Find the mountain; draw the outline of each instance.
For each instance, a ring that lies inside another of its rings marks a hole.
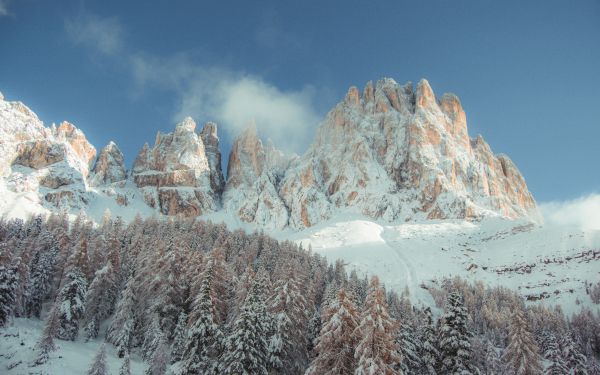
[[[171,133],[157,134],[154,146],[144,145],[138,154],[131,170],[127,173],[122,152],[113,142],[103,148],[97,158],[95,149],[76,126],[66,122],[46,129],[33,112],[22,103],[0,100],[0,129],[4,150],[0,169],[6,189],[15,194],[29,192],[37,206],[47,210],[66,209],[74,213],[89,207],[89,202],[107,199],[125,208],[133,201],[143,202],[145,211],[165,215],[201,216],[221,211],[239,220],[266,229],[306,229],[345,211],[391,222],[427,219],[477,219],[490,216],[536,218],[536,205],[522,175],[507,156],[494,154],[482,137],[470,138],[467,131],[466,116],[457,97],[446,93],[437,100],[427,80],[421,80],[415,87],[410,83],[400,85],[388,77],[373,85],[370,81],[361,93],[351,86],[345,98],[329,112],[317,131],[313,142],[303,156],[287,155],[269,142],[265,146],[252,126],[234,141],[229,157],[226,183],[221,168],[221,156],[216,124],[208,122],[198,134],[195,122],[189,117],[180,122]]]
[[[427,80],[401,85],[388,78],[367,84],[362,92],[352,86],[343,100],[328,113],[315,134],[314,140],[303,155],[291,155],[260,139],[255,126],[250,126],[234,140],[228,158],[227,175],[223,176],[217,124],[208,121],[199,131],[193,119],[187,117],[169,133],[158,133],[153,146],[144,144],[128,171],[119,147],[112,141],[97,154],[81,130],[67,122],[46,127],[25,104],[0,99],[0,213],[6,217],[23,217],[33,214],[65,210],[75,215],[82,211],[99,222],[107,209],[129,221],[137,215],[198,217],[225,222],[232,228],[261,229],[280,239],[304,244],[333,260],[342,258],[352,270],[379,275],[392,288],[408,287],[413,294],[429,304],[422,288],[441,277],[455,275],[510,286],[531,301],[546,300],[572,307],[587,300],[588,283],[596,280],[600,256],[600,232],[542,226],[536,203],[516,165],[506,156],[494,154],[482,137],[469,137],[466,116],[458,97],[448,93],[436,98]]]

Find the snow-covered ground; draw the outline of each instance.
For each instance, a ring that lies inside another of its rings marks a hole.
[[[591,299],[585,292],[585,281],[597,283],[600,279],[600,230],[582,230],[573,227],[548,225],[542,226],[520,221],[491,218],[479,222],[457,221],[430,221],[415,223],[393,224],[362,219],[341,217],[297,233],[280,233],[278,237],[296,241],[333,261],[342,259],[349,269],[356,269],[359,273],[378,276],[389,287],[399,291],[408,288],[413,300],[429,305],[433,304],[431,296],[420,286],[445,277],[458,276],[474,281],[479,280],[489,285],[500,285],[514,289],[531,302],[539,301],[550,304],[561,304],[566,314],[580,309],[579,304],[592,305]]]
[[[38,374],[58,375],[67,374],[86,374],[102,342],[102,339],[86,342],[80,339],[74,342],[55,339],[58,349],[50,354],[50,359],[46,364],[30,368],[30,364],[35,355],[35,345],[40,336],[43,329],[43,321],[35,319],[18,319],[13,320],[8,328],[0,330],[0,374],[15,375]],[[118,374],[123,359],[117,358],[115,347],[107,343],[107,365],[110,374]],[[143,374],[147,367],[138,356],[131,354],[131,374]]]

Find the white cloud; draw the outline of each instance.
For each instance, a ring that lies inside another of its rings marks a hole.
[[[245,129],[250,123],[255,123],[261,136],[271,138],[277,147],[290,151],[302,152],[320,119],[313,105],[316,91],[313,87],[307,86],[299,90],[283,91],[256,76],[234,72],[226,69],[196,65],[184,54],[164,60],[144,56],[136,56],[132,58],[133,76],[135,77],[138,89],[143,91],[148,85],[158,85],[175,93],[178,101],[173,120],[178,122],[187,115],[201,121],[208,120],[218,122],[231,136],[235,136]]]
[[[121,51],[122,45],[122,36],[123,32],[120,24],[116,18],[103,18],[87,13],[81,13],[76,17],[65,20],[65,28],[68,35],[74,43],[88,47],[97,52],[108,55],[112,55]]]
[[[74,42],[128,64],[135,86],[135,95],[141,96],[150,89],[158,89],[174,93],[176,103],[173,113],[173,122],[178,122],[188,115],[200,122],[215,121],[220,125],[220,129],[234,138],[251,123],[255,124],[261,136],[272,140],[277,147],[287,151],[303,152],[319,120],[314,104],[316,90],[309,85],[297,90],[281,90],[260,77],[219,67],[197,64],[188,52],[164,58],[140,52],[124,44],[122,37],[123,29],[116,18],[102,18],[86,13],[81,13],[76,17],[65,22],[66,31]]]
[[[590,195],[567,201],[556,201],[541,203],[539,206],[547,225],[574,226],[586,230],[594,229],[600,231],[600,194],[590,194]]]
[[[10,15],[9,9],[9,5],[11,1],[12,0],[0,0],[0,17]]]

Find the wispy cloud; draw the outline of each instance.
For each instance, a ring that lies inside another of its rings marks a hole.
[[[593,229],[600,230],[600,194],[592,194],[568,201],[557,201],[541,203],[540,208],[546,222],[549,225],[572,226],[587,230]]]
[[[316,91],[312,86],[306,86],[299,90],[283,91],[259,77],[216,67],[211,67],[195,64],[184,54],[168,59],[159,59],[146,56],[133,56],[132,61],[132,72],[139,90],[144,90],[152,86],[158,86],[172,91],[177,95],[178,101],[173,117],[176,122],[189,115],[197,119],[212,120],[226,125],[225,130],[234,137],[251,123],[255,123],[260,133],[272,139],[276,146],[298,152],[306,145],[309,136],[319,120],[313,104]]]
[[[76,17],[65,20],[65,29],[68,35],[75,44],[82,45],[96,52],[107,55],[112,55],[120,52],[123,44],[122,38],[123,32],[122,27],[117,18],[112,17],[104,18],[87,13],[81,12]]]
[[[9,5],[10,7],[11,0],[0,0],[0,17],[7,16],[8,16],[11,14],[9,10]]]
[[[197,63],[191,54],[183,52],[169,57],[161,57],[138,51],[130,46],[126,46],[122,38],[123,29],[116,18],[102,18],[89,14],[80,14],[79,16],[66,22],[65,27],[72,40],[77,44],[83,45],[107,56],[127,62],[134,85],[135,95],[140,96],[151,90],[161,90],[173,93],[176,98],[172,121],[177,122],[190,115],[198,121],[216,121],[230,136],[236,136],[251,123],[255,123],[260,134],[273,140],[276,146],[288,151],[301,152],[308,142],[310,137],[319,120],[314,104],[317,91],[314,87],[306,86],[296,90],[282,90],[258,76],[217,66],[211,66]]]

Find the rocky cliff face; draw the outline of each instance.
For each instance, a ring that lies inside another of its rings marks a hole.
[[[270,142],[265,148],[257,135],[255,126],[251,126],[234,141],[230,154],[227,174],[228,178],[223,197],[223,204],[225,209],[231,212],[243,221],[255,223],[262,227],[271,229],[285,227],[288,222],[288,210],[279,194],[280,182],[283,177],[293,158],[274,148]]]
[[[211,167],[203,141],[195,132],[196,124],[190,117],[178,124],[174,132],[166,134],[157,134],[155,144],[151,149],[146,143],[134,162],[132,177],[137,187],[141,189],[148,204],[159,209],[162,214],[173,215],[196,216],[217,210],[219,201],[219,193],[222,189],[222,184],[217,174]],[[218,141],[215,124],[207,124],[206,137],[212,137],[216,138],[214,146],[218,147]],[[217,155],[213,150],[210,154],[214,168],[216,163]],[[217,185],[213,190],[213,184]]]
[[[289,166],[277,188],[277,192],[288,212],[288,224],[296,229],[311,226],[341,211],[348,211],[386,220],[465,218],[469,219],[498,214],[512,218],[526,215],[535,208],[535,203],[519,171],[506,156],[493,154],[481,137],[471,141],[467,131],[466,117],[458,98],[451,94],[444,94],[437,100],[427,80],[421,80],[415,88],[412,84],[400,85],[390,79],[382,79],[375,85],[368,83],[361,94],[357,88],[351,87],[344,100],[330,112],[318,130],[313,143],[305,154]],[[239,169],[255,170],[256,161],[249,157]],[[258,221],[250,215],[240,214],[241,220]]]
[[[86,182],[96,150],[87,140],[84,134],[72,124],[64,122],[57,127],[44,128],[43,124],[33,112],[21,102],[10,102],[0,99],[0,171],[8,189],[15,193],[39,193],[40,203],[52,207],[66,205],[77,208],[83,207],[86,202]]]
[[[126,173],[123,155],[113,142],[100,151],[95,167],[90,170],[96,151],[79,129],[67,122],[46,129],[33,112],[20,102],[0,101],[0,173],[7,187],[14,193],[31,192],[39,195],[41,204],[49,208],[66,205],[72,209],[87,208],[89,200],[106,195],[123,207],[136,198],[150,209],[165,215],[199,216],[222,209],[241,220],[267,229],[308,227],[340,213],[355,213],[390,221],[461,218],[474,219],[489,215],[499,215],[510,218],[526,216],[537,207],[520,172],[506,155],[495,155],[481,136],[471,140],[468,133],[466,116],[458,98],[451,93],[436,97],[427,81],[422,79],[416,86],[410,83],[401,85],[390,79],[383,79],[374,84],[368,83],[361,92],[355,87],[350,88],[345,98],[328,113],[306,153],[301,156],[289,156],[278,150],[269,141],[265,144],[259,139],[255,127],[251,127],[235,139],[230,152],[226,184],[221,168],[221,155],[216,124],[208,122],[198,134],[194,120],[186,118],[169,134],[157,134],[154,146],[145,145],[138,154],[130,174]]]
[[[93,186],[109,185],[121,181],[125,180],[127,176],[123,154],[114,142],[111,142],[101,150],[93,170],[94,174],[89,182]]]

